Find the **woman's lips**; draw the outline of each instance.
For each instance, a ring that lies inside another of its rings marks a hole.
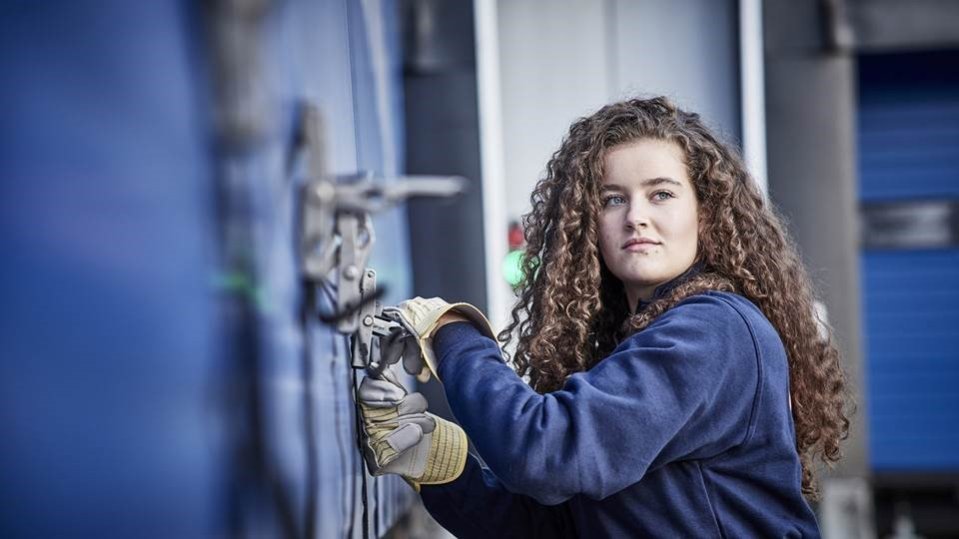
[[[647,238],[641,238],[637,239],[631,239],[624,243],[622,249],[631,252],[644,252],[649,250],[658,245],[660,243]]]

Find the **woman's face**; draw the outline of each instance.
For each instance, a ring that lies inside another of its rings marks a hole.
[[[613,274],[623,282],[631,310],[635,308],[639,299],[648,299],[659,285],[666,283],[686,271],[695,261],[698,243],[698,202],[684,162],[682,149],[675,143],[653,139],[642,139],[615,147],[607,151],[604,164],[605,172],[601,188],[601,207],[599,219],[600,251],[606,265]]]

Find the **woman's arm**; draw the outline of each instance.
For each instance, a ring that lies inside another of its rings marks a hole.
[[[464,323],[451,324],[437,331],[433,348],[441,359],[439,371],[452,410],[495,476],[512,492],[526,494],[545,504],[558,504],[579,493],[600,500],[642,479],[647,471],[664,463],[685,458],[708,458],[744,442],[750,430],[752,411],[759,389],[759,362],[751,330],[742,315],[722,296],[707,294],[688,299],[621,344],[614,353],[587,372],[572,375],[562,390],[540,396],[503,363],[497,344]]]
[[[509,492],[489,470],[484,470],[474,458],[469,456],[463,473],[457,480],[443,485],[423,486],[420,492],[425,506],[435,520],[458,538],[555,537],[574,536],[574,530],[567,505],[545,506],[529,497]]]

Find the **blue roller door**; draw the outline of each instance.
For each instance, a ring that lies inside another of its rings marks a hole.
[[[932,471],[959,470],[959,249],[955,238],[957,202],[959,198],[959,65],[958,52],[939,52],[859,57],[859,146],[860,198],[865,216],[897,213],[901,217],[887,222],[885,241],[879,241],[869,226],[864,227],[864,245],[861,258],[871,461],[875,471]]]

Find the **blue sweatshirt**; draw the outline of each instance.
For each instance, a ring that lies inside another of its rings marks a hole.
[[[709,292],[686,299],[629,338],[589,371],[572,375],[560,391],[538,395],[503,362],[498,345],[467,323],[450,324],[437,331],[433,346],[440,360],[439,372],[452,410],[489,469],[470,457],[463,475],[449,484],[422,487],[423,503],[438,522],[458,537],[602,536],[607,537],[819,537],[815,516],[801,494],[801,472],[789,403],[789,381],[786,355],[779,335],[755,305],[735,293]]]

